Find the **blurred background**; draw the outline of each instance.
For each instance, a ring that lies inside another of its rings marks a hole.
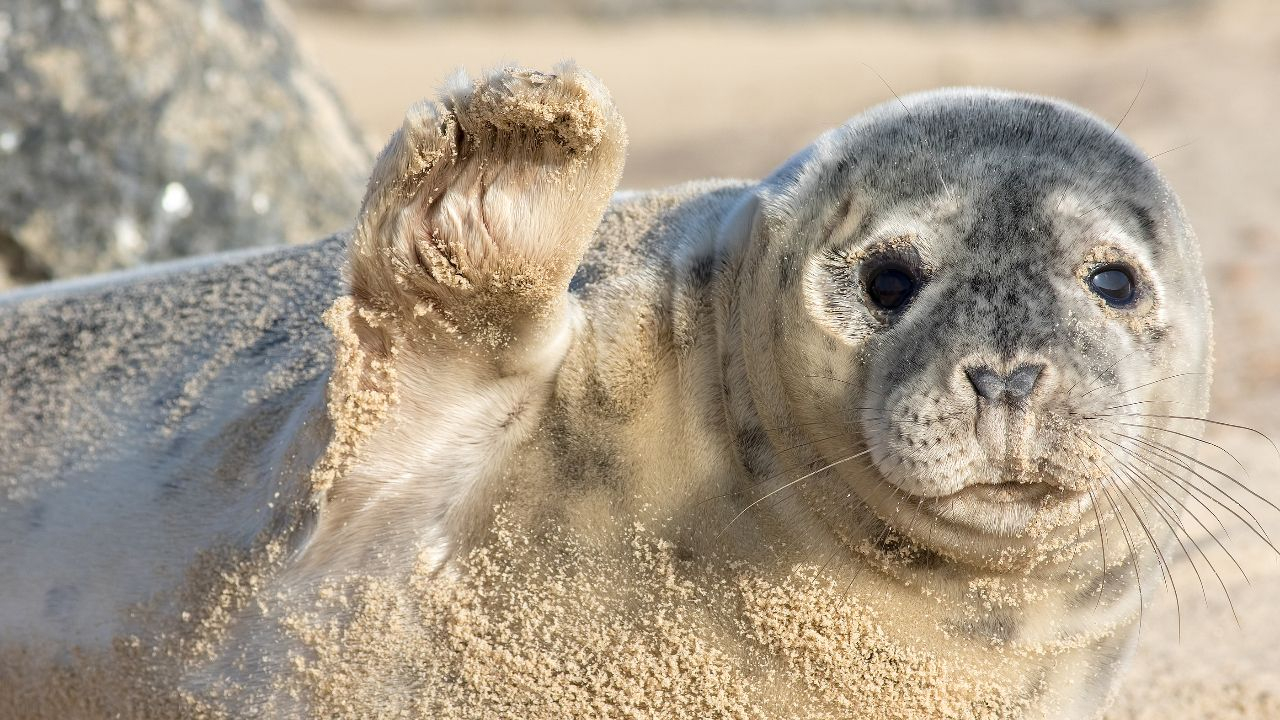
[[[297,0],[287,6],[259,0],[0,0],[0,288],[231,248],[309,241],[351,225],[374,152],[398,125],[404,109],[460,68],[475,73],[510,61],[542,68],[571,57],[605,81],[626,119],[632,141],[623,187],[647,188],[708,176],[760,177],[823,131],[893,96],[877,73],[899,94],[948,85],[996,86],[1063,97],[1115,124],[1147,151],[1179,192],[1202,242],[1218,327],[1214,417],[1250,425],[1280,439],[1280,15],[1276,0],[554,0]],[[1220,640],[1234,626],[1219,600],[1186,624],[1191,640],[1144,656],[1148,666],[1199,663],[1231,682],[1245,642],[1252,674],[1280,666],[1278,579],[1246,591],[1271,597],[1242,622],[1256,630]],[[1219,427],[1212,437],[1230,446],[1253,471],[1253,484],[1268,497],[1280,497],[1280,462],[1264,439]],[[1193,691],[1154,684],[1168,704]],[[1275,693],[1274,681],[1247,691]]]

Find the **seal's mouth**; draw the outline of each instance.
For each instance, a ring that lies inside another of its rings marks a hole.
[[[1015,480],[996,479],[971,481],[959,489],[951,492],[926,493],[902,491],[902,494],[918,504],[942,504],[958,502],[991,504],[996,505],[1023,504],[1041,504],[1047,500],[1067,498],[1077,494],[1074,490],[1052,481],[1040,479],[1023,478]]]
[[[1039,504],[1055,492],[1061,492],[1061,488],[1044,482],[1003,481],[991,483],[981,483],[970,485],[954,493],[936,499],[941,500],[963,500],[993,504],[1025,504],[1032,503]]]
[[[964,524],[974,524],[985,527],[995,524],[1002,527],[1000,534],[1005,534],[1039,513],[1057,508],[1077,507],[1087,496],[1087,491],[1068,488],[1046,481],[1021,480],[1013,481],[975,482],[951,493],[928,496],[905,494],[908,501],[926,514]]]
[[[1088,491],[1067,488],[1048,481],[1016,481],[976,482],[951,493],[932,496],[909,496],[907,501],[915,510],[943,524],[950,533],[961,533],[963,537],[973,538],[972,533],[989,538],[1021,537],[1037,521],[1046,528],[1072,524],[1089,505]]]

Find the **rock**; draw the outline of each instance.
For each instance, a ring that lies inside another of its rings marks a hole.
[[[328,85],[302,62],[291,36],[267,0],[7,0],[0,4],[0,287],[117,268],[162,259],[240,247],[309,241],[352,224],[371,162],[369,151]]]

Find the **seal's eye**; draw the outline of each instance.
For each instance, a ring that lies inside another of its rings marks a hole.
[[[1089,277],[1089,285],[1091,289],[1105,300],[1109,304],[1115,306],[1124,305],[1133,299],[1135,292],[1131,271],[1127,267],[1116,265],[1108,265],[1097,269]]]
[[[913,277],[902,269],[890,267],[878,270],[867,279],[866,286],[866,291],[874,303],[882,309],[891,310],[899,308],[906,303],[916,288],[916,283]]]

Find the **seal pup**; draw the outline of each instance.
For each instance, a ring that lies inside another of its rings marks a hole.
[[[7,717],[192,716],[1098,718],[1134,645],[1142,603],[1158,586],[1183,505],[1194,492],[1196,421],[1125,413],[1130,404],[1179,399],[1199,418],[1208,407],[1211,319],[1195,239],[1175,196],[1141,152],[1100,120],[1057,100],[988,90],[942,90],[882,105],[829,132],[761,182],[708,181],[650,193],[614,193],[626,149],[624,126],[602,85],[569,63],[549,74],[506,67],[474,83],[458,76],[437,100],[413,107],[376,163],[354,232],[310,246],[176,266],[12,295],[1,309],[0,479],[0,708]]]

